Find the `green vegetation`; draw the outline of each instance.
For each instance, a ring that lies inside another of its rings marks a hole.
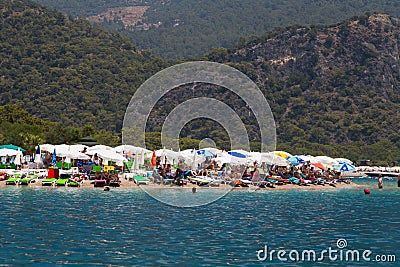
[[[397,112],[400,108],[399,74],[397,48],[400,25],[399,19],[387,16],[365,14],[331,26],[320,26],[277,28],[258,37],[253,36],[248,40],[240,39],[236,47],[215,49],[200,59],[226,63],[242,71],[257,83],[269,102],[275,117],[277,126],[278,148],[294,153],[323,154],[348,157],[354,160],[364,158],[388,163],[400,159],[399,117]],[[81,19],[67,18],[60,13],[48,10],[32,2],[19,0],[7,0],[0,3],[0,20],[2,26],[0,32],[0,142],[19,145],[30,150],[38,143],[73,143],[83,136],[91,135],[97,138],[99,142],[110,145],[120,145],[123,115],[128,102],[138,86],[154,73],[174,63],[154,57],[150,53],[137,50],[128,38],[106,32]],[[260,141],[257,122],[242,100],[227,90],[199,84],[194,91],[190,85],[177,88],[167,94],[157,104],[150,117],[146,139],[150,149],[159,147],[159,132],[164,118],[175,106],[193,97],[207,96],[223,101],[233,108],[244,122],[249,133],[252,149],[256,150]],[[195,120],[184,127],[181,133],[181,149],[197,147],[199,141],[209,136],[220,148],[229,149],[229,142],[225,132],[219,124],[207,120]]]
[[[106,29],[111,31],[124,33],[131,38],[138,48],[151,50],[155,54],[167,58],[186,58],[205,54],[211,47],[230,47],[237,43],[240,37],[248,38],[252,35],[259,35],[276,27],[285,27],[291,25],[311,25],[322,24],[326,25],[339,22],[350,17],[369,12],[386,13],[395,16],[400,16],[400,3],[395,0],[360,0],[356,1],[338,0],[320,0],[316,1],[300,0],[220,0],[213,1],[195,0],[173,0],[169,1],[153,0],[142,1],[134,0],[99,0],[79,1],[57,0],[34,0],[37,2],[73,16],[91,16],[103,12],[108,8],[113,7],[133,5],[150,5],[149,9],[145,15],[144,22],[149,24],[162,23],[160,27],[152,27],[148,30],[125,29],[118,21],[99,24]]]
[[[103,130],[98,131],[90,124],[82,126],[84,127],[79,128],[71,126],[66,126],[58,122],[52,122],[35,117],[15,105],[8,105],[0,106],[0,129],[0,143],[4,144],[11,143],[25,148],[29,153],[33,153],[37,144],[49,143],[54,144],[71,144],[75,143],[81,138],[85,136],[91,135],[99,141],[104,144],[115,146],[119,145],[121,141],[119,136]]]
[[[120,131],[124,112],[127,105],[136,88],[142,84],[146,79],[167,65],[163,60],[153,57],[148,53],[138,51],[128,39],[116,34],[111,34],[92,26],[85,20],[67,18],[60,13],[47,10],[29,1],[7,1],[0,2],[0,21],[1,25],[0,36],[0,105],[11,103],[18,105],[32,114],[54,121],[58,121],[64,125],[79,127],[86,124],[93,123],[96,128],[114,132]]]

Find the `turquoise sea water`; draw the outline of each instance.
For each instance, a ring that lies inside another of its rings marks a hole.
[[[269,250],[314,250],[318,253],[330,247],[337,250],[337,239],[346,239],[348,250],[372,250],[371,260],[376,255],[395,255],[398,263],[331,261],[327,258],[320,262],[302,261],[303,266],[323,265],[328,266],[400,266],[400,189],[394,181],[385,181],[384,190],[378,191],[375,180],[357,181],[371,190],[371,195],[364,195],[363,188],[317,191],[292,190],[286,191],[261,190],[256,192],[234,191],[210,205],[193,208],[176,208],[158,202],[139,189],[122,189],[105,192],[101,190],[65,188],[24,188],[10,187],[0,190],[0,265],[21,266],[169,266],[220,266],[224,265],[239,266],[296,266],[294,261],[281,262],[276,257],[259,262],[256,251],[265,249],[266,244]]]

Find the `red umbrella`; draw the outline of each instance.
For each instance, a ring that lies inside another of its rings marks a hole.
[[[322,170],[326,169],[325,168],[323,164],[319,163],[313,163],[310,165],[312,165]]]

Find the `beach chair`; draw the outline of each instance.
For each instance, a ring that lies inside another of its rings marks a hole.
[[[141,184],[148,185],[149,183],[149,179],[147,179],[147,178],[143,176],[137,175],[138,176],[133,176],[133,181],[138,185],[143,185]]]
[[[34,174],[28,174],[27,176],[19,180],[19,185],[28,185],[32,183],[35,183],[38,178],[38,175]]]

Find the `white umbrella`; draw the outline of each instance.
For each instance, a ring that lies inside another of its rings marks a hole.
[[[40,145],[41,152],[42,151],[46,151],[52,153],[53,153],[54,149],[54,145],[50,144],[44,144]]]
[[[0,156],[17,156],[15,155],[19,154],[20,151],[15,150],[6,148],[2,148],[4,149],[0,149]]]
[[[350,160],[346,158],[336,158],[334,159],[340,163],[346,163],[352,165],[353,165],[353,162]]]
[[[273,152],[269,152],[265,153],[261,153],[261,162],[268,163],[266,164],[271,164],[281,166],[288,166],[289,164],[289,162],[284,158],[280,156],[278,156]]]
[[[121,145],[114,148],[115,151],[122,154],[123,153],[125,154],[130,153],[134,154],[141,153],[142,150],[144,150],[144,153],[153,152],[149,150],[141,147],[138,147],[130,145]]]
[[[317,156],[312,159],[311,163],[321,163],[327,165],[339,165],[338,161],[330,157],[326,156]]]
[[[109,146],[101,145],[96,145],[92,147],[89,147],[87,150],[88,155],[89,154],[91,153],[93,154],[99,151],[111,151],[116,152],[116,149],[113,148]]]

